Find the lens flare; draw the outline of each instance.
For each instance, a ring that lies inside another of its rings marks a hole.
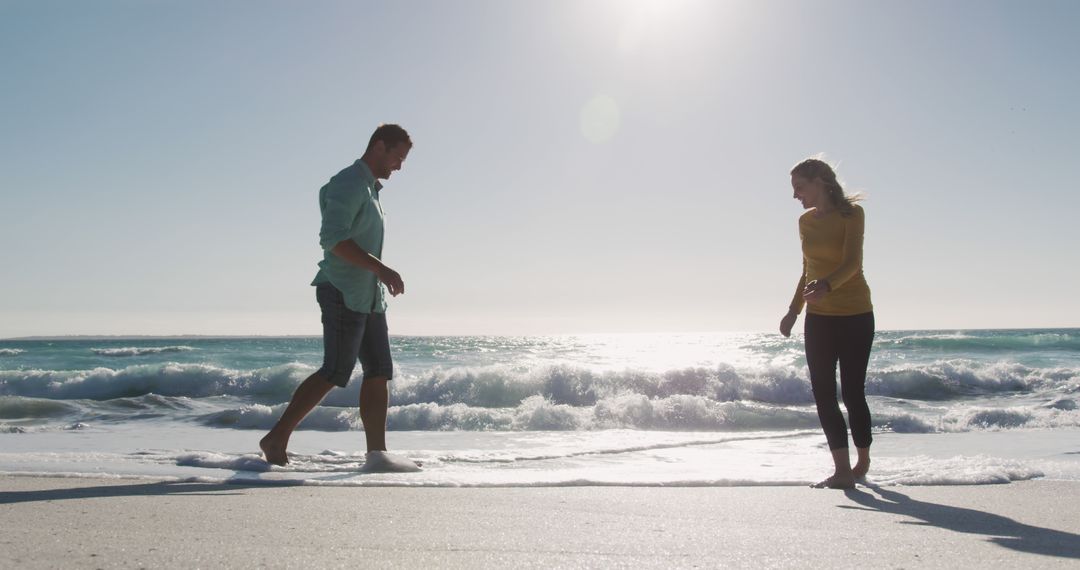
[[[618,131],[621,123],[621,114],[618,103],[611,97],[606,95],[596,95],[583,106],[580,113],[580,127],[582,134],[586,139],[595,144],[601,144],[610,141]]]

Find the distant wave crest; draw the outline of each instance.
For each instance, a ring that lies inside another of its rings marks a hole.
[[[167,353],[174,353],[191,351],[196,350],[192,347],[184,346],[168,346],[164,347],[132,347],[110,348],[94,348],[90,350],[99,356],[120,357],[125,357]]]
[[[947,333],[935,332],[913,333],[876,339],[875,346],[879,348],[907,348],[924,350],[974,352],[1026,351],[1037,350],[1080,351],[1080,336],[1073,330],[1017,330],[1013,331],[980,331]]]

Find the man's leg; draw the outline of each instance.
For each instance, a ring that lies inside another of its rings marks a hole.
[[[364,428],[368,451],[387,451],[385,438],[389,397],[388,390],[388,379],[384,377],[372,377],[363,380],[361,388],[359,405],[361,418]]]
[[[259,443],[268,463],[283,465],[288,462],[286,450],[290,436],[297,426],[323,399],[335,385],[345,387],[355,366],[360,349],[366,315],[349,310],[345,305],[342,293],[327,282],[316,287],[316,296],[322,315],[324,355],[322,367],[300,384],[282,416],[274,427]]]
[[[388,381],[392,378],[392,372],[386,372],[385,375],[374,375],[364,380],[361,387],[360,402],[360,413],[365,432],[368,450],[362,470],[366,472],[414,472],[420,470],[420,464],[404,457],[400,457],[387,453],[386,436],[389,399]]]
[[[299,385],[286,409],[280,419],[267,435],[259,443],[268,463],[279,465],[285,465],[288,461],[286,451],[291,434],[302,420],[318,405],[334,386],[317,371]]]
[[[361,420],[364,427],[368,451],[386,451],[387,416],[389,403],[389,394],[388,383],[393,376],[393,366],[389,340],[388,327],[385,313],[372,313],[367,316],[363,339],[360,348],[360,360],[364,373],[359,402]]]

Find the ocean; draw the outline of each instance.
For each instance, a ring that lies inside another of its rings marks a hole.
[[[392,337],[396,379],[392,382],[388,442],[393,452],[423,463],[417,473],[365,473],[363,438],[357,410],[359,379],[331,393],[292,436],[289,466],[273,468],[260,459],[257,441],[279,416],[297,385],[321,364],[321,338],[129,338],[0,340],[0,473],[27,476],[106,477],[194,481],[316,485],[477,486],[629,485],[653,486],[804,485],[831,474],[831,462],[812,401],[799,334],[717,333],[713,334],[639,334],[524,337]],[[866,381],[875,437],[870,481],[882,485],[988,484],[1038,478],[1080,480],[1080,329],[878,332]]]

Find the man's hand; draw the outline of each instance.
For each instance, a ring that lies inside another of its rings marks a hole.
[[[347,239],[338,243],[331,251],[335,254],[354,266],[370,271],[375,274],[378,280],[385,285],[392,296],[404,293],[404,285],[401,276],[395,271],[386,266],[376,257],[370,254],[361,248],[351,239]]]
[[[386,286],[390,294],[394,296],[404,293],[404,284],[402,278],[396,271],[382,264],[376,272],[377,279]]]
[[[798,313],[790,311],[782,318],[780,325],[780,332],[785,337],[789,337],[792,329],[797,319]]]
[[[827,280],[821,279],[823,280],[814,280],[806,284],[803,293],[803,297],[807,303],[813,303],[819,301],[827,295],[831,290],[831,286]]]

